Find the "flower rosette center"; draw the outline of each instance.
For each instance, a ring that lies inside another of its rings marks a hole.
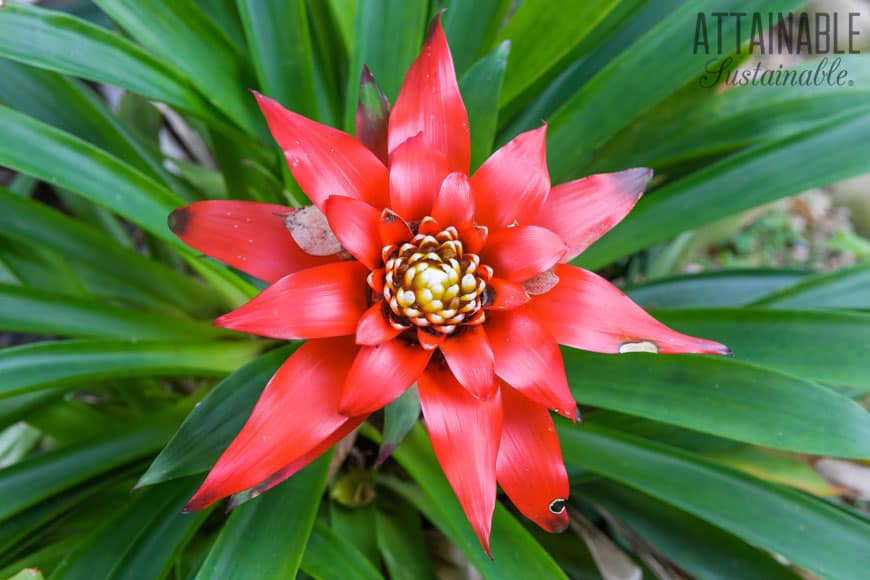
[[[390,324],[403,330],[416,326],[433,335],[452,335],[460,326],[484,323],[483,296],[488,282],[492,276],[492,267],[481,265],[479,255],[463,252],[463,246],[455,227],[451,226],[434,234],[418,233],[410,240],[397,245],[386,245],[382,251],[385,274],[380,284],[370,274],[369,285],[375,290],[382,284],[382,296],[389,308]],[[428,218],[421,223],[421,229],[431,231],[434,219]]]

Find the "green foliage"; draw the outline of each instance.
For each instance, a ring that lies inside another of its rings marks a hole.
[[[212,328],[210,320],[254,295],[252,280],[187,248],[167,229],[166,214],[179,205],[203,199],[230,198],[294,204],[305,203],[247,90],[256,89],[300,113],[352,133],[362,67],[367,65],[392,102],[424,39],[428,20],[440,9],[469,115],[473,166],[520,131],[548,122],[549,165],[554,184],[590,173],[648,166],[657,170],[654,185],[632,214],[576,260],[582,266],[627,278],[626,293],[674,329],[727,343],[735,357],[605,355],[563,349],[571,390],[586,412],[584,425],[558,425],[573,490],[572,503],[650,576],[651,564],[703,578],[796,577],[794,566],[825,578],[851,580],[867,573],[870,527],[857,499],[813,497],[832,490],[805,460],[808,455],[870,460],[870,415],[861,399],[870,391],[870,264],[819,273],[801,267],[749,269],[739,256],[796,241],[784,215],[770,212],[739,233],[723,220],[778,199],[869,172],[868,55],[849,55],[843,62],[853,86],[699,88],[709,57],[691,52],[696,4],[669,0],[538,1],[316,0],[100,0],[44,3],[56,10],[7,1],[0,15],[0,156],[0,294],[0,574],[2,578],[291,578],[299,572],[314,578],[431,578],[473,565],[485,578],[597,578],[603,564],[574,531],[548,537],[501,500],[495,509],[491,561],[483,552],[438,464],[418,418],[419,401],[414,390],[363,425],[353,450],[340,449],[231,512],[179,513],[215,460],[238,432],[270,377],[295,348]],[[686,246],[708,239],[696,232],[712,223],[724,228],[736,269],[688,275],[673,267]],[[325,492],[348,468],[376,497],[341,504]],[[798,10],[797,0],[741,0],[728,7],[735,12]],[[844,232],[828,244],[867,259],[866,240]],[[721,34],[734,36],[734,20],[727,20]],[[383,463],[373,468],[380,443]]]

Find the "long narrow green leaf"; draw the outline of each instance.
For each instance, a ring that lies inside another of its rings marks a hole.
[[[33,392],[5,398],[0,406],[0,429],[4,429],[10,425],[21,420],[26,420],[29,414],[33,411],[43,406],[60,397],[63,392],[58,389]]]
[[[600,23],[618,2],[614,0],[603,0],[595,2],[580,0],[526,0],[519,7],[500,36],[500,40],[511,40],[513,47],[505,79],[505,83],[500,102],[506,104],[513,100],[551,68]]]
[[[66,386],[105,379],[118,378],[201,375],[216,376],[231,372],[251,359],[263,347],[261,342],[126,342],[114,340],[55,341],[45,342],[3,349],[0,353],[0,375],[4,376],[0,389],[0,398],[61,386]]]
[[[143,492],[133,497],[131,501],[111,519],[98,528],[69,554],[53,573],[51,577],[67,580],[102,578],[116,580],[125,579],[162,578],[169,572],[183,546],[210,512],[206,511],[195,514],[180,514],[181,508],[195,490],[198,481],[185,480],[168,484],[164,487]]]
[[[130,248],[135,248],[136,244],[132,238],[132,234],[118,218],[107,209],[92,203],[88,200],[71,192],[59,188],[55,193],[59,198],[61,202],[77,220],[103,232],[120,245]]]
[[[112,434],[112,436],[47,452],[0,471],[0,520],[5,519],[56,494],[91,478],[146,456],[155,451],[169,438],[179,418],[173,414],[168,414],[141,424],[127,431]]]
[[[576,399],[583,404],[606,408],[740,441],[812,454],[859,458],[870,457],[870,412],[847,397],[811,382],[723,357],[690,355],[659,355],[641,354],[619,355],[597,354],[565,348],[563,354],[570,385]]]
[[[268,492],[236,508],[218,536],[197,575],[196,579],[231,578],[283,579],[295,577],[305,550],[325,485],[331,454],[328,454]]]
[[[445,9],[442,19],[446,36],[450,47],[457,75],[460,76],[491,46],[511,4],[510,0],[479,0],[472,2],[460,0],[447,0],[442,3]]]
[[[596,173],[641,165],[662,168],[727,152],[771,138],[776,138],[806,130],[834,111],[842,111],[866,105],[870,92],[870,55],[844,55],[839,68],[848,72],[849,81],[842,86],[826,83],[816,86],[743,86],[717,94],[709,87],[696,86],[686,102],[666,100],[643,116],[599,150],[589,171]],[[815,59],[788,70],[798,74],[807,70],[814,74],[821,63]]]
[[[491,547],[494,559],[490,560],[484,552],[461,507],[438,464],[422,426],[418,424],[394,453],[394,457],[410,474],[419,487],[395,480],[384,480],[389,483],[389,487],[411,503],[441,530],[465,555],[485,578],[564,578],[564,574],[550,557],[514,517],[500,504],[496,505],[492,527]]]
[[[391,578],[397,580],[434,580],[435,573],[432,566],[432,559],[427,549],[420,516],[418,512],[405,502],[394,496],[384,497],[379,490],[377,518],[377,541],[379,550]]]
[[[377,529],[377,513],[373,504],[361,506],[346,507],[335,501],[336,492],[345,480],[340,479],[331,486],[330,493],[332,499],[329,503],[328,510],[330,528],[338,535],[351,544],[368,560],[376,567],[380,569],[380,556],[378,548]],[[348,473],[345,477],[353,478],[362,471]],[[355,479],[355,483],[360,481]]]
[[[102,28],[60,12],[19,4],[5,6],[0,12],[0,55],[27,64],[125,88],[150,98],[170,104],[205,117],[212,116],[211,108],[183,77],[133,43]]]
[[[488,55],[476,63],[460,80],[460,89],[468,113],[471,138],[471,166],[472,172],[487,158],[492,150],[498,118],[498,102],[510,50],[510,43],[506,41],[498,46]]]
[[[545,84],[543,78],[535,84],[536,93],[524,109],[516,111],[516,116],[500,133],[498,142],[503,143],[521,132],[537,127],[542,119],[549,119],[568,101],[596,74],[630,47],[653,27],[666,18],[683,4],[683,0],[623,0],[608,14],[604,20],[575,50],[579,56],[552,80]]]
[[[390,100],[394,103],[406,72],[416,57],[422,44],[428,13],[428,3],[424,0],[360,0],[356,11],[355,40],[349,74],[344,124],[346,129],[353,129],[361,74],[363,65],[367,65]]]
[[[120,475],[113,474],[103,478],[98,482],[87,482],[47,498],[26,510],[0,522],[0,552],[5,556],[19,544],[24,541],[38,529],[90,498],[119,486],[125,486],[125,493],[129,488],[129,474],[122,470]]]
[[[23,65],[3,58],[0,62],[0,76],[6,81],[0,85],[0,99],[5,99],[8,105],[21,112],[59,129],[75,135],[125,160],[153,178],[166,181],[169,174],[162,168],[159,156],[154,154],[114,116],[92,90],[75,81],[53,72]]]
[[[253,99],[246,91],[251,86],[252,78],[243,57],[223,31],[214,24],[196,3],[161,0],[145,3],[132,0],[95,0],[96,4],[137,40],[156,54],[161,54],[172,67],[187,77],[215,107],[221,110],[241,127],[265,137],[265,125],[257,110]]]
[[[656,317],[679,331],[719,341],[729,346],[735,354],[735,359],[760,365],[796,376],[834,384],[869,388],[870,361],[870,314],[742,308],[738,309],[673,310],[657,312]]]
[[[16,196],[0,187],[0,228],[5,236],[27,243],[37,244],[70,259],[84,264],[111,277],[124,288],[124,296],[135,302],[141,300],[149,304],[155,303],[193,310],[216,307],[216,300],[207,288],[163,265],[148,259],[131,249],[121,246],[106,236],[42,204]]]
[[[71,296],[88,296],[86,286],[60,254],[56,252],[13,235],[8,237],[0,236],[0,262],[10,275],[10,284],[39,289],[48,289]],[[0,196],[5,191],[0,188]]]
[[[376,580],[384,578],[371,563],[350,544],[345,541],[327,526],[318,522],[314,526],[303,556],[301,567],[306,574],[318,580],[326,580],[339,577],[349,580]]]
[[[218,384],[191,412],[169,442],[140,479],[138,486],[151,485],[163,481],[202,472],[208,470],[241,429],[262,391],[273,374],[299,345],[291,345],[267,353],[239,369]]]
[[[16,332],[88,338],[149,339],[196,338],[203,339],[229,336],[228,332],[222,331],[205,322],[198,322],[115,306],[98,300],[76,298],[34,289],[0,284],[0,329]]]
[[[310,118],[318,118],[318,109],[314,84],[313,54],[309,32],[305,0],[237,0],[238,10],[241,17],[260,87],[264,93],[295,112]]]
[[[548,157],[551,176],[557,184],[578,174],[595,149],[645,111],[684,85],[705,69],[711,56],[699,50],[697,54],[691,48],[698,6],[693,3],[684,4],[611,62],[579,90],[550,120],[548,135]],[[801,4],[800,0],[734,0],[728,7],[733,12],[784,12]],[[735,19],[727,18],[722,20],[722,38],[729,42],[737,36]],[[638,90],[638,79],[644,78],[649,70],[651,57],[656,61],[655,81],[644,84],[644,90]],[[738,48],[727,44],[729,51]]]
[[[171,234],[166,223],[167,214],[184,202],[177,195],[121,160],[70,134],[56,129],[6,107],[0,107],[0,127],[5,137],[0,143],[0,164],[33,176],[77,193],[100,205],[109,208],[161,238],[182,247],[181,243]]]
[[[635,488],[688,512],[753,544],[782,555],[797,565],[826,578],[861,578],[870,566],[870,553],[865,549],[870,530],[870,523],[802,493],[759,480],[732,469],[717,465],[690,453],[591,426],[579,427],[565,425],[560,421],[559,428],[563,452],[567,463],[585,468]]]
[[[236,47],[241,51],[245,51],[247,47],[240,17],[237,10],[235,0],[196,0],[201,9],[210,17],[233,42]]]
[[[833,308],[870,310],[870,262],[841,270],[809,277],[794,285],[772,293],[754,302],[753,306],[780,309]]]
[[[335,13],[328,0],[320,2],[308,2],[306,6],[311,27],[311,47],[314,59],[314,83],[317,100],[317,119],[324,124],[336,127],[341,127],[344,113],[344,91],[347,84],[347,75],[350,58],[350,52],[341,28],[340,16]],[[356,18],[352,14],[349,18]]]
[[[657,190],[641,201],[627,218],[581,255],[577,261],[587,268],[598,268],[618,258],[671,237],[689,228],[696,228],[726,216],[784,197],[870,171],[870,158],[863,149],[870,126],[870,113],[839,116],[806,132],[745,150]]]
[[[753,547],[712,525],[660,501],[609,482],[596,482],[580,486],[579,491],[583,497],[599,505],[638,534],[655,549],[664,554],[676,564],[697,578],[728,580],[735,578],[797,579],[797,575],[788,568],[778,563],[768,553]]]
[[[794,284],[807,276],[807,272],[798,270],[778,270],[749,269],[745,270],[726,270],[655,280],[642,285],[623,288],[626,294],[646,309],[716,307],[733,307],[742,306],[771,293]]]

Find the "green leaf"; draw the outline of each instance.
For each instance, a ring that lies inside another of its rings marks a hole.
[[[211,468],[223,451],[241,429],[265,386],[278,368],[292,353],[298,345],[294,344],[267,353],[239,369],[218,384],[190,413],[168,443],[138,482],[137,486],[141,487],[184,476],[204,472]]]
[[[247,47],[240,17],[238,13],[235,0],[197,0],[197,3],[200,7],[221,29],[233,42],[236,47],[240,50],[245,50]]]
[[[163,126],[163,119],[162,114],[158,108],[146,98],[131,92],[125,92],[121,97],[117,105],[117,115],[124,125],[129,128],[130,133],[136,136],[150,146],[159,148],[159,133]]]
[[[177,169],[180,176],[208,199],[227,199],[229,198],[223,176],[219,171],[212,169],[196,163],[176,159],[172,159],[171,164]]]
[[[77,220],[104,233],[117,243],[128,248],[135,248],[136,244],[130,235],[134,232],[129,231],[124,224],[108,210],[92,203],[85,198],[63,189],[56,189],[55,193],[62,203]]]
[[[385,407],[383,436],[380,447],[376,464],[381,464],[401,443],[416,423],[420,414],[420,401],[417,387],[415,383],[397,399]]]
[[[5,397],[0,405],[0,429],[3,429],[21,420],[25,420],[31,412],[39,408],[60,397],[62,393],[59,389],[53,389],[28,393],[11,397]]]
[[[156,451],[169,437],[178,420],[176,414],[168,413],[139,424],[129,430],[114,433],[110,436],[43,453],[0,471],[0,521],[89,479],[144,457]]]
[[[305,0],[236,0],[261,90],[268,96],[278,101],[290,110],[310,118],[318,118],[318,109],[314,85],[313,55],[308,25]]]
[[[182,77],[144,50],[120,36],[87,22],[56,11],[18,4],[6,6],[0,13],[0,56],[42,68],[122,87],[150,98],[170,104],[205,117],[211,116],[211,108]]]
[[[247,502],[234,510],[215,541],[196,577],[200,579],[223,578],[236,578],[279,579],[295,577],[303,556],[325,485],[331,454],[327,454],[266,493]]]
[[[704,69],[711,57],[702,51],[695,54],[691,47],[698,6],[692,3],[683,4],[640,39],[614,59],[583,86],[550,120],[548,135],[548,154],[550,174],[556,184],[577,175],[596,149],[644,112],[691,80]],[[801,4],[800,0],[736,0],[728,6],[732,12],[784,12]],[[721,31],[723,39],[733,39],[736,35],[735,18],[723,18]],[[651,58],[655,61],[655,78],[638,91],[638,80],[649,75]],[[730,41],[724,41],[731,51]],[[571,19],[562,19],[568,24]]]
[[[428,13],[428,2],[424,0],[360,0],[356,12],[355,39],[348,78],[345,118],[345,129],[353,130],[359,86],[363,65],[367,65],[391,102],[395,101],[406,72],[417,56],[421,46]]]
[[[13,108],[42,122],[72,134],[127,161],[137,169],[156,179],[167,181],[168,175],[161,165],[159,155],[155,155],[114,116],[93,90],[84,86],[79,82],[50,71],[29,67],[4,58],[0,63],[0,76],[6,80],[0,86],[0,99],[4,99]]]
[[[726,270],[660,279],[637,286],[630,286],[623,289],[628,296],[646,309],[717,307],[731,307],[742,306],[778,290],[794,284],[807,276],[807,272],[796,270],[776,270],[748,269],[746,270]]]
[[[314,526],[303,556],[301,567],[306,574],[318,580],[326,580],[339,577],[349,580],[376,580],[384,578],[370,562],[351,545],[336,534],[327,526],[318,522]]]
[[[773,293],[754,302],[754,306],[777,309],[843,308],[870,310],[870,263],[864,263],[853,267],[809,277],[794,285]]]
[[[0,187],[0,228],[5,236],[27,243],[37,244],[73,260],[82,263],[111,277],[124,288],[123,295],[129,300],[193,310],[198,310],[215,306],[215,300],[205,287],[165,266],[144,257],[134,250],[121,246],[106,236],[42,204],[15,196]]]
[[[0,329],[24,333],[65,336],[130,339],[215,338],[231,334],[204,322],[198,322],[115,306],[99,300],[76,298],[30,288],[0,284]]]
[[[27,556],[9,565],[4,568],[0,568],[0,577],[4,576],[8,578],[13,575],[20,574],[23,569],[51,570],[70,550],[72,542],[68,540],[64,541],[62,540],[46,546],[37,548],[26,555]]]
[[[94,578],[121,579],[162,578],[169,572],[184,545],[205,519],[209,512],[205,511],[192,515],[179,513],[182,507],[197,487],[198,481],[184,480],[140,493],[132,497],[130,502],[112,518],[86,537],[64,560],[53,573],[51,577],[65,580],[90,579]]]
[[[333,484],[330,495],[334,499],[329,504],[329,517],[330,527],[334,532],[354,546],[360,553],[376,567],[380,567],[380,558],[378,548],[376,511],[373,504],[349,507],[345,507],[335,500],[335,494],[336,484]],[[346,475],[335,483],[341,482],[349,476]],[[359,471],[358,473],[365,474],[365,472]]]
[[[612,171],[640,165],[663,168],[724,153],[771,138],[778,138],[803,131],[827,117],[831,111],[843,111],[866,105],[870,92],[870,58],[866,55],[846,55],[841,58],[840,70],[848,71],[849,82],[841,86],[827,83],[807,86],[772,85],[744,86],[718,93],[713,89],[693,86],[689,97],[681,95],[684,101],[666,100],[643,116],[596,153],[590,172]],[[821,64],[818,58],[786,70],[815,72]]]
[[[822,497],[830,497],[838,495],[842,492],[829,482],[825,478],[800,456],[746,445],[704,454],[709,458],[719,463],[732,467],[761,479],[782,484]]]
[[[336,127],[341,127],[344,110],[344,89],[347,83],[346,78],[350,54],[346,41],[341,28],[340,17],[355,18],[353,14],[342,16],[337,15],[330,5],[329,0],[319,2],[308,2],[306,6],[308,11],[311,28],[311,47],[314,60],[314,83],[317,100],[317,117],[322,123]]]
[[[729,468],[717,465],[690,453],[591,426],[575,427],[558,422],[563,453],[567,463],[585,468],[644,492],[683,510],[749,542],[781,555],[800,567],[826,578],[861,578],[870,564],[870,553],[865,549],[870,530],[870,525],[867,521],[799,492],[759,480]]]
[[[505,83],[500,102],[504,104],[511,102],[564,57],[592,31],[617,4],[617,0],[602,0],[595,2],[580,0],[525,0],[511,18],[508,24],[499,36],[500,40],[510,39],[513,47],[505,79]]]
[[[580,404],[606,408],[740,441],[811,454],[858,458],[870,457],[870,413],[851,399],[811,382],[723,357],[712,356],[631,354],[623,355],[598,354],[565,348],[563,354],[567,374],[573,394]]]
[[[400,498],[390,495],[386,498],[379,494],[377,516],[377,544],[390,578],[397,580],[435,580],[435,574],[423,532],[423,526],[419,513]]]
[[[656,312],[656,318],[681,332],[719,341],[729,346],[738,360],[752,363],[804,378],[847,386],[868,386],[867,380],[870,375],[870,357],[866,351],[870,341],[870,314],[742,308],[737,309],[679,310]]]
[[[170,232],[166,223],[167,214],[184,202],[177,195],[118,158],[68,133],[54,128],[6,107],[0,107],[0,125],[5,137],[0,143],[0,163],[14,169],[75,192],[102,206],[109,208],[161,238],[179,247],[184,247]]]
[[[686,229],[699,227],[723,217],[784,197],[870,171],[870,157],[863,154],[863,145],[870,128],[870,113],[860,115],[848,114],[837,117],[806,132],[742,151],[667,185],[641,200],[629,216],[581,255],[577,262],[588,268],[598,268],[616,259],[678,234]]]
[[[460,80],[460,89],[468,113],[471,138],[471,170],[473,171],[484,161],[492,151],[498,117],[498,102],[510,50],[510,41],[505,41],[500,44],[488,55],[477,62]]]
[[[0,236],[0,262],[9,274],[9,284],[37,289],[48,289],[71,296],[87,296],[88,292],[83,282],[66,262],[61,255],[48,249],[21,239],[8,239]],[[0,194],[4,191],[0,187]]]
[[[600,506],[638,534],[655,549],[664,554],[682,569],[696,578],[729,580],[735,578],[797,579],[797,575],[788,568],[778,563],[766,552],[750,546],[732,535],[708,523],[658,500],[609,482],[596,482],[580,486],[578,490],[582,497]]]
[[[160,376],[186,376],[192,374],[207,376],[219,376],[232,371],[252,358],[264,345],[258,342],[126,342],[114,340],[69,340],[24,345],[0,350],[0,373],[4,378],[0,391],[0,398],[54,387],[67,386],[107,379]]]
[[[653,27],[668,16],[683,4],[683,0],[622,0],[605,18],[565,60],[566,67],[553,79],[542,77],[534,86],[536,93],[523,110],[517,110],[516,115],[500,133],[496,141],[503,143],[521,132],[537,127],[542,119],[549,119],[588,81]],[[573,55],[579,56],[567,64]]]
[[[420,487],[382,475],[380,480],[410,503],[446,535],[485,578],[561,578],[566,577],[558,566],[525,529],[501,504],[497,504],[493,517],[491,545],[494,560],[487,557],[438,464],[422,425],[418,424],[393,455]]]
[[[177,2],[162,0],[145,4],[134,0],[95,0],[96,4],[141,44],[161,56],[194,84],[208,100],[241,127],[265,137],[265,126],[252,98],[246,91],[251,85],[251,76],[243,57],[226,34],[193,2]]]
[[[446,0],[441,3],[445,9],[442,18],[444,29],[451,51],[457,76],[462,76],[469,67],[492,45],[499,28],[500,28],[511,5],[510,0],[479,0],[472,2],[461,0]]]

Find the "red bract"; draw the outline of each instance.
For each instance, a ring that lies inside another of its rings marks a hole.
[[[308,339],[273,377],[245,426],[218,461],[187,508],[199,510],[226,496],[251,488],[265,490],[302,468],[377,410],[390,403],[417,381],[424,417],[436,456],[487,552],[498,482],[519,510],[549,532],[559,532],[567,526],[566,500],[570,488],[549,409],[575,420],[576,406],[568,387],[558,343],[596,352],[728,353],[722,344],[680,334],[658,323],[611,284],[594,273],[566,264],[623,218],[639,198],[653,173],[646,168],[593,176],[551,188],[545,156],[545,126],[519,135],[497,151],[469,178],[469,127],[443,31],[436,19],[420,56],[410,69],[392,112],[384,102],[380,118],[360,112],[357,118],[359,140],[291,112],[264,96],[255,96],[297,182],[325,216],[343,251],[318,257],[297,247],[285,221],[292,208],[249,202],[208,200],[175,210],[170,220],[173,231],[191,246],[272,284],[246,305],[217,319],[218,326],[279,339]]]

